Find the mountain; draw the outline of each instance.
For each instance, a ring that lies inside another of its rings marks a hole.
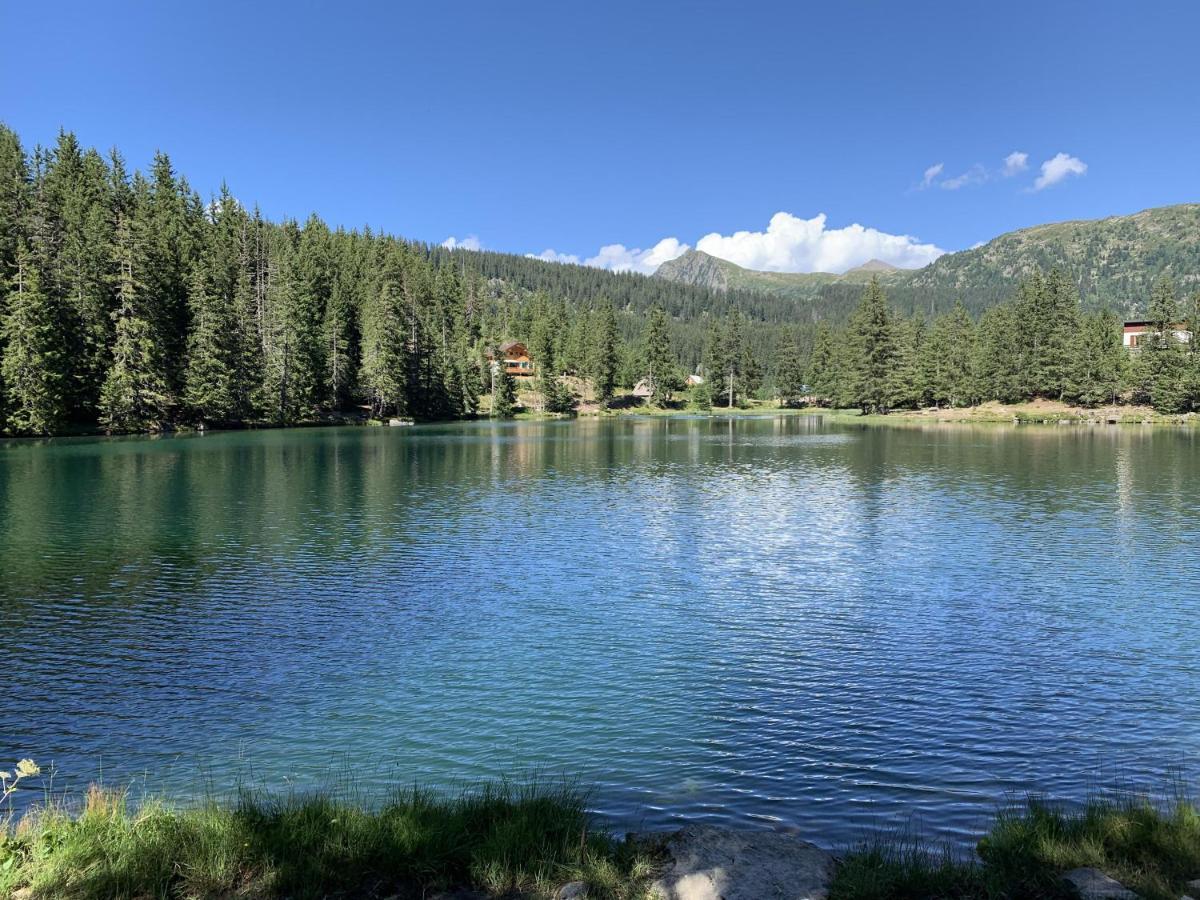
[[[690,284],[716,290],[736,290],[780,295],[800,300],[807,300],[819,295],[822,289],[830,285],[851,283],[860,286],[876,275],[886,283],[903,276],[906,271],[878,260],[872,260],[843,274],[767,272],[747,269],[697,250],[689,250],[680,257],[663,263],[655,273],[655,277],[663,278],[672,282]]]
[[[1183,293],[1200,288],[1200,204],[1179,204],[1122,216],[1048,224],[1006,233],[981,246],[943,256],[919,270],[902,270],[874,260],[838,276],[825,273],[784,273],[752,271],[694,250],[661,266],[654,276],[678,283],[703,285],[714,290],[736,290],[782,296],[810,309],[801,311],[801,318],[842,317],[855,304],[863,282],[875,275],[881,279],[893,304],[903,310],[943,311],[960,298],[975,313],[1009,298],[1022,279],[1036,269],[1062,268],[1078,284],[1085,307],[1108,306],[1124,316],[1144,312],[1152,282],[1162,274],[1171,275]]]

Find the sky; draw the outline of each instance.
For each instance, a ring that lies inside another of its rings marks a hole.
[[[316,212],[332,226],[371,227],[413,239],[647,272],[692,246],[758,270],[839,272],[872,258],[912,267],[1020,227],[1200,200],[1200,4],[1193,2],[841,2],[837,3],[459,2],[88,2],[0,2],[0,117],[28,146],[53,143],[61,127],[74,131],[85,146],[119,147],[131,166],[145,167],[159,148],[205,197],[227,182],[236,197],[277,220]]]

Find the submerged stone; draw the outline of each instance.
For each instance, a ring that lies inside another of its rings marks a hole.
[[[668,860],[665,872],[651,885],[650,894],[660,900],[826,900],[836,863],[832,854],[792,835],[772,832],[738,831],[704,825],[689,825],[670,837],[665,844]]]

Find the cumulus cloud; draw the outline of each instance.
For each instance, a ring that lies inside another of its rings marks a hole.
[[[1078,158],[1059,151],[1053,158],[1041,163],[1041,173],[1034,183],[1033,190],[1038,191],[1058,183],[1071,176],[1081,176],[1086,173],[1088,166]]]
[[[697,249],[747,268],[766,271],[793,272],[842,272],[875,258],[900,267],[921,267],[946,252],[933,244],[919,242],[911,236],[891,234],[857,224],[835,229],[826,228],[827,216],[822,213],[810,219],[803,219],[786,212],[777,212],[771,219],[765,232],[739,231],[727,236],[716,233],[707,234],[697,242]]]
[[[944,169],[944,163],[938,163],[930,166],[924,171],[922,180],[918,189],[923,190],[929,188]]]
[[[676,258],[689,250],[690,246],[674,237],[669,237],[661,240],[649,249],[630,249],[619,243],[602,246],[596,255],[585,260],[583,264],[618,272],[630,271],[651,274],[664,262]]]
[[[482,250],[482,245],[480,240],[477,235],[470,234],[460,240],[454,236],[450,236],[441,243],[442,247],[452,250],[457,249],[475,251]]]
[[[1005,157],[1002,173],[1005,177],[1010,177],[1020,173],[1028,168],[1028,153],[1018,151],[1014,151]]]

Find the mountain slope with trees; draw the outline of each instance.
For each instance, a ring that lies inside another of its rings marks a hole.
[[[921,269],[874,273],[861,267],[844,274],[755,272],[694,250],[662,265],[654,276],[678,284],[701,285],[709,289],[774,294],[797,303],[797,319],[816,318],[844,321],[856,303],[864,282],[877,273],[894,306],[909,313],[920,311],[933,315],[950,310],[960,300],[976,315],[1010,297],[1023,279],[1038,271],[1061,270],[1076,287],[1086,309],[1108,308],[1128,318],[1145,314],[1152,285],[1162,276],[1172,278],[1182,291],[1200,286],[1200,204],[1182,204],[1143,211],[1132,215],[1041,225],[1004,234],[981,246],[943,256]]]

